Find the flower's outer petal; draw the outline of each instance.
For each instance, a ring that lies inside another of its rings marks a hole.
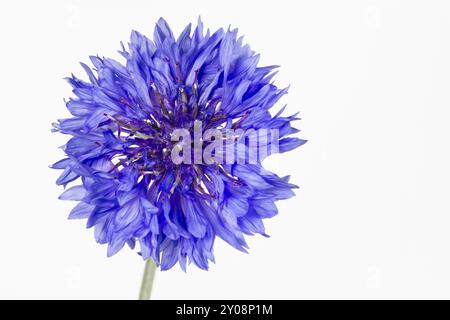
[[[306,143],[308,141],[297,138],[283,138],[285,139],[281,139],[279,143],[279,152],[282,153],[293,150],[294,149]]]
[[[106,119],[107,119],[105,115],[105,110],[101,108],[98,108],[88,116],[85,121],[84,126],[87,130],[91,130],[97,128],[97,127],[100,123]]]
[[[71,100],[66,103],[67,110],[68,109],[72,115],[77,116],[87,116],[92,112],[93,108],[93,106],[87,102],[86,102],[82,100]]]
[[[65,158],[65,159],[60,160],[55,163],[53,165],[49,166],[54,169],[64,169],[70,164],[71,160],[69,158]]]
[[[121,208],[117,213],[115,217],[115,224],[119,226],[126,226],[133,222],[139,215],[141,212],[141,207],[140,203],[139,198],[135,197],[124,205]]]
[[[114,255],[119,251],[122,249],[126,242],[122,239],[118,239],[113,241],[108,244],[107,255],[109,257],[113,256]]]
[[[278,212],[277,208],[273,201],[269,199],[256,199],[258,200],[254,200],[250,203],[255,213],[259,215],[260,217],[265,218],[270,218],[276,215]]]
[[[251,207],[247,215],[238,218],[238,223],[241,228],[243,232],[249,235],[252,235],[256,233],[260,234],[266,237],[268,237],[268,236],[265,232],[264,224],[263,223],[260,216],[257,215]]]
[[[176,264],[179,252],[179,248],[178,241],[168,241],[168,242],[167,246],[163,249],[163,251],[161,259],[161,270],[167,270],[171,268]]]
[[[95,206],[88,204],[84,202],[79,202],[71,211],[68,218],[71,219],[81,219],[88,218],[89,216],[92,212],[95,207]]]
[[[85,71],[88,76],[91,83],[96,84],[97,84],[97,80],[94,75],[91,69],[84,63],[80,62],[81,65]]]
[[[186,51],[189,49],[190,45],[190,36],[192,24],[190,22],[185,28],[178,38],[177,41],[177,43],[180,49],[184,50],[182,51]]]
[[[60,200],[66,200],[81,201],[86,195],[86,191],[83,185],[77,185],[79,186],[74,186],[64,191],[59,197]]]
[[[206,204],[202,201],[195,203],[198,208],[208,220],[212,227],[215,233],[221,238],[237,249],[243,252],[248,252],[245,248],[249,248],[245,241],[243,237],[236,236],[231,230],[226,227],[217,214],[212,208],[211,206]]]
[[[195,78],[195,72],[201,68],[205,62],[210,56],[212,51],[221,40],[222,39],[223,31],[224,30],[220,29],[213,34],[206,44],[200,51],[193,63],[187,74],[186,81],[186,85],[192,86]]]
[[[172,240],[177,240],[180,236],[180,234],[178,230],[179,228],[176,223],[173,222],[171,217],[170,216],[171,210],[171,206],[169,201],[164,201],[163,205],[163,209],[164,216],[166,223],[163,227],[163,232],[166,237]]]
[[[158,47],[161,46],[166,39],[174,40],[174,36],[169,26],[166,21],[162,18],[160,18],[157,23],[155,28],[154,35],[154,39],[155,43]]]
[[[268,187],[267,183],[258,173],[251,170],[250,171],[248,167],[241,165],[235,165],[233,170],[233,174],[238,177],[242,179],[246,184],[254,188],[260,189],[264,189]]]
[[[187,230],[196,238],[201,238],[205,235],[206,231],[206,222],[195,209],[193,202],[196,200],[182,196],[180,199],[180,204],[186,219]]]
[[[63,133],[71,133],[74,131],[80,130],[83,127],[85,119],[83,118],[72,118],[68,119],[64,119],[58,120],[58,130],[62,132]]]
[[[223,208],[228,214],[229,215],[233,215],[237,217],[245,215],[247,212],[249,207],[249,203],[248,202],[245,198],[241,197],[235,197],[230,197],[225,200]]]
[[[235,37],[236,32],[232,32],[228,30],[225,34],[221,42],[219,52],[219,61],[222,66],[223,66],[225,75],[224,80],[225,81],[227,74],[228,76],[228,71],[230,63],[231,63],[232,55],[234,47],[234,43],[233,41]]]
[[[134,62],[130,64],[130,71],[131,77],[134,83],[134,85],[138,94],[139,99],[147,106],[151,105],[151,103],[149,93],[149,89],[144,79],[141,75],[140,73],[139,66]]]
[[[66,167],[62,173],[59,177],[56,182],[57,185],[62,185],[64,186],[69,183],[79,178],[79,175],[73,171],[70,167]]]

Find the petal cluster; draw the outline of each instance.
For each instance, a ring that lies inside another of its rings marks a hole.
[[[204,31],[200,19],[193,31],[189,24],[176,39],[165,20],[159,19],[152,40],[133,30],[127,49],[123,44],[120,52],[126,63],[98,56],[90,57],[93,69],[82,63],[89,80],[84,81],[72,75],[67,80],[73,88],[74,96],[65,103],[72,116],[53,123],[54,130],[71,137],[63,148],[66,157],[51,166],[62,171],[56,183],[65,187],[60,199],[78,201],[68,217],[72,219],[87,219],[87,228],[94,227],[96,242],[108,245],[107,255],[112,256],[128,244],[132,249],[138,243],[138,252],[145,259],[152,258],[164,270],[171,268],[178,262],[183,269],[192,262],[200,268],[207,269],[210,261],[214,261],[213,246],[217,236],[244,253],[248,247],[244,235],[260,234],[266,236],[263,220],[278,214],[275,201],[292,197],[295,186],[289,182],[289,177],[280,177],[264,169],[261,156],[255,163],[189,163],[175,164],[170,157],[174,146],[172,138],[173,129],[182,128],[192,131],[197,121],[203,123],[203,128],[277,130],[276,141],[272,138],[259,149],[277,143],[276,152],[287,152],[301,145],[306,141],[288,136],[299,131],[290,125],[297,116],[282,116],[284,109],[272,116],[269,110],[288,90],[278,89],[272,82],[275,66],[258,67],[258,56],[237,36],[237,30]]]

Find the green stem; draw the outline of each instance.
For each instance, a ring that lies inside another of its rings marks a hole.
[[[145,264],[144,274],[143,275],[140,292],[139,296],[139,300],[150,300],[153,285],[155,274],[156,269],[156,265],[152,258],[148,258]]]

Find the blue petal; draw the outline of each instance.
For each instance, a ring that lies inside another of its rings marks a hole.
[[[206,223],[202,217],[198,214],[194,208],[193,201],[185,197],[181,197],[181,202],[180,200],[181,207],[185,215],[186,222],[188,231],[196,238],[201,238],[205,235],[206,231]]]
[[[83,219],[89,217],[95,207],[95,206],[88,204],[84,202],[81,202],[77,204],[71,211],[68,218],[71,219]]]
[[[63,172],[59,177],[56,182],[57,185],[65,185],[68,183],[73,181],[79,177],[79,175],[73,171],[70,167],[66,167]]]
[[[117,225],[124,226],[128,225],[136,219],[141,212],[140,209],[141,209],[140,202],[138,198],[134,198],[124,205],[123,206],[117,213],[115,217],[115,222]]]
[[[167,270],[174,266],[176,264],[179,252],[179,250],[178,241],[170,241],[167,246],[163,251],[161,259],[161,270]]]
[[[122,249],[126,242],[122,239],[118,239],[114,241],[110,243],[109,243],[107,251],[107,257],[110,257],[114,255],[119,251]]]
[[[270,218],[276,215],[278,212],[277,208],[273,201],[272,201],[268,199],[256,199],[258,200],[254,200],[250,203],[253,209],[256,213],[257,214],[263,218]]]
[[[54,169],[64,169],[70,164],[71,160],[69,158],[65,158],[65,159],[60,160],[52,165],[50,167]]]
[[[92,72],[92,70],[85,64],[81,62],[80,63],[81,65],[87,74],[91,83],[97,84],[97,80]]]
[[[162,18],[160,18],[157,23],[156,28],[155,26],[154,37],[155,43],[157,46],[161,46],[165,39],[170,38],[168,39],[174,40],[174,36],[169,26],[166,21]]]
[[[86,192],[85,188],[81,185],[77,185],[79,186],[74,186],[64,191],[59,197],[60,200],[68,200],[81,201],[86,196]]]
[[[77,116],[85,116],[89,115],[92,110],[93,106],[85,102],[78,100],[71,100],[66,103],[67,110],[68,109],[71,113],[72,115]]]
[[[256,172],[250,170],[246,167],[242,165],[235,165],[233,170],[233,174],[241,179],[248,185],[254,188],[263,189],[268,187],[269,186],[267,182]]]
[[[284,138],[279,141],[279,152],[282,153],[293,150],[294,149],[306,143],[308,141],[297,138]]]
[[[249,206],[249,205],[246,199],[241,197],[229,197],[224,203],[223,211],[224,209],[230,215],[234,215],[238,217],[246,214],[248,210]]]

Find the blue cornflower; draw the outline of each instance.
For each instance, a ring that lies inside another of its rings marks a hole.
[[[278,214],[274,201],[292,197],[295,185],[288,183],[289,177],[280,177],[264,169],[261,164],[265,156],[275,152],[286,152],[304,144],[304,140],[287,136],[299,131],[290,125],[297,115],[281,116],[284,108],[273,117],[268,111],[288,90],[277,88],[272,82],[275,66],[257,67],[259,57],[237,37],[237,30],[205,32],[200,20],[193,33],[189,24],[176,40],[166,21],[160,19],[155,28],[153,41],[136,31],[132,32],[128,49],[122,44],[121,55],[127,60],[124,65],[110,58],[90,57],[95,73],[85,64],[81,64],[90,79],[86,82],[72,75],[67,79],[73,88],[74,97],[66,101],[66,106],[73,116],[53,124],[54,130],[72,136],[63,148],[67,157],[53,164],[53,168],[63,170],[56,184],[65,186],[74,181],[81,181],[76,185],[66,189],[59,199],[79,201],[69,215],[69,219],[87,219],[87,228],[94,227],[96,242],[108,245],[107,256],[115,255],[126,243],[132,248],[139,243],[139,252],[145,260],[152,258],[164,271],[178,263],[185,270],[187,261],[207,270],[209,261],[214,261],[213,247],[216,236],[245,253],[247,247],[244,235],[260,234],[266,236],[263,220]],[[225,153],[215,150],[211,159],[190,160],[191,149],[185,149],[188,161],[175,162],[173,156],[175,150],[196,146],[204,150],[209,143],[202,138],[192,143],[184,137],[182,143],[173,139],[174,130],[181,129],[193,134],[197,124],[201,124],[201,133],[208,129],[254,131],[268,132],[265,143],[249,146],[243,135],[232,135],[225,143],[232,146],[233,161],[219,161],[219,156]],[[255,153],[259,153],[255,161],[239,161]],[[262,148],[267,152],[260,155]]]

